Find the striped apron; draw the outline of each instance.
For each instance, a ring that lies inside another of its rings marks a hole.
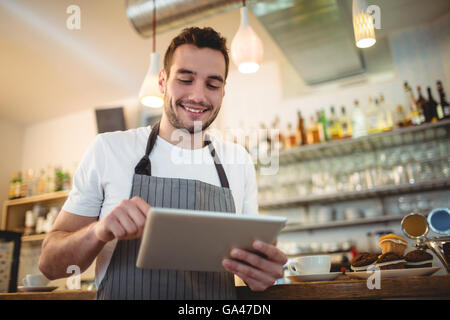
[[[113,299],[120,300],[138,300],[181,299],[186,300],[205,299],[236,299],[236,294],[233,274],[226,272],[204,272],[169,270],[143,269],[135,267],[141,239],[142,238],[130,240],[119,240],[114,251],[105,275],[98,289],[97,300]],[[141,197],[152,207],[172,208],[235,213],[235,204],[226,175],[209,138],[204,139],[208,146],[220,179],[221,187],[216,186],[196,180],[185,179],[165,178],[151,176],[151,164],[149,157],[159,132],[159,122],[152,130],[147,143],[146,153],[135,168],[130,198],[137,196]]]

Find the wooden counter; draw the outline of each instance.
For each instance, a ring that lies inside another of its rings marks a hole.
[[[381,279],[380,289],[368,289],[366,280],[350,280],[347,276],[343,275],[334,281],[310,282],[276,285],[263,292],[253,292],[247,287],[238,287],[238,299],[251,300],[257,299],[266,300],[319,299],[379,299],[402,298],[421,298],[450,299],[450,275],[434,276],[419,276],[400,278],[391,278]]]
[[[0,293],[0,300],[94,300],[96,295],[96,290],[90,290],[92,291],[84,290],[56,290],[52,292],[28,292],[6,293]]]
[[[237,287],[237,293],[238,299],[247,300],[271,300],[320,299],[379,299],[402,298],[437,298],[450,299],[450,275],[434,276],[419,276],[403,278],[381,279],[381,288],[371,290],[367,288],[366,280],[350,280],[347,276],[343,275],[334,281],[312,282],[285,284],[273,286],[262,292],[253,292],[248,287],[244,286]],[[85,290],[58,290],[51,292],[36,292],[0,293],[0,300],[94,300],[96,295],[96,290],[89,291]]]

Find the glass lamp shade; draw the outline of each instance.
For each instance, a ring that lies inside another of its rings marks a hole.
[[[359,48],[368,48],[372,46],[376,43],[375,30],[372,16],[366,12],[367,4],[365,0],[353,0],[353,23],[354,31],[356,46]]]
[[[159,67],[159,57],[158,53],[154,52],[151,55],[151,59],[150,66],[140,90],[139,95],[139,99],[141,103],[145,106],[153,108],[158,108],[162,107],[164,103],[163,96],[160,92],[158,83]]]
[[[250,25],[248,15],[248,11],[247,7],[241,7],[241,23],[238,31],[232,41],[231,46],[231,56],[234,63],[238,66],[238,70],[243,73],[252,73],[257,71],[263,59],[264,52],[262,42]]]

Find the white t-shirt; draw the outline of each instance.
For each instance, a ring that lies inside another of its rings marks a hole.
[[[68,212],[83,216],[102,218],[116,207],[121,201],[130,197],[135,166],[144,155],[151,127],[141,127],[136,129],[99,134],[87,148],[74,175],[72,189],[62,209]],[[150,156],[152,176],[199,180],[213,185],[220,186],[220,180],[208,147],[193,150],[181,148],[172,144],[158,136]],[[237,214],[258,215],[256,174],[251,157],[243,147],[237,144],[212,138],[212,142],[218,156],[226,174],[234,200]],[[96,284],[98,288],[105,274],[117,242],[114,240],[107,243],[97,257],[96,272]]]

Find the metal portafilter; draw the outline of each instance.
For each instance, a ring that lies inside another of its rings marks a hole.
[[[420,249],[424,249],[428,248],[432,250],[446,268],[448,273],[450,273],[450,211],[446,208],[433,209],[428,215],[428,219],[423,214],[413,213],[406,216],[402,219],[401,224],[402,231],[408,238],[417,240],[416,247]],[[426,238],[430,228],[435,232],[444,236],[442,237]]]

